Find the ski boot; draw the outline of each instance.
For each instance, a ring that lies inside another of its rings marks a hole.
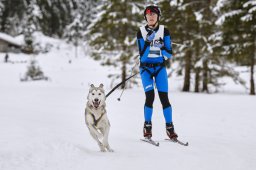
[[[151,138],[152,136],[152,123],[150,122],[145,121],[143,131],[145,139],[146,138]]]
[[[174,126],[173,123],[166,123],[166,132],[168,136],[171,140],[174,140],[178,138],[178,136],[175,132],[174,130]]]

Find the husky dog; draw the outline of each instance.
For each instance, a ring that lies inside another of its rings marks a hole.
[[[87,97],[88,101],[86,105],[85,112],[85,121],[88,128],[92,137],[96,140],[100,148],[101,153],[107,151],[112,152],[114,151],[110,148],[108,141],[108,137],[110,128],[110,124],[108,119],[107,116],[105,106],[106,108],[105,102],[106,96],[105,98],[105,93],[103,87],[103,83],[102,85],[101,83],[99,87],[95,87],[92,83],[91,86],[89,90],[89,93]]]

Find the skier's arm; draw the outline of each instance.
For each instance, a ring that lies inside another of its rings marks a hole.
[[[170,34],[168,30],[169,29],[164,28],[164,38],[163,42],[164,40],[164,45],[161,49],[161,53],[162,51],[163,56],[167,57],[168,59],[172,58],[172,54],[171,39]]]
[[[140,56],[140,60],[143,61],[146,59],[149,53],[150,46],[150,42],[145,41],[142,36],[140,29],[137,33],[137,43],[139,50]]]

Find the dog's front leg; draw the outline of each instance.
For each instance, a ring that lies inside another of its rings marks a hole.
[[[110,127],[109,129],[110,126],[111,125],[107,126],[106,127],[105,129],[101,129],[101,130],[103,133],[104,134],[103,139],[103,144],[108,151],[110,152],[114,152],[113,148],[112,150],[108,142],[108,138]]]
[[[100,147],[101,152],[105,152],[106,151],[104,146],[101,141],[99,140],[103,138],[103,135],[97,131],[95,127],[93,126],[95,125],[89,125],[88,127],[91,135],[97,142],[99,147]]]
[[[103,134],[98,131],[94,126],[95,125],[92,125],[88,126],[88,127],[90,131],[90,132],[94,134],[98,140],[102,140],[103,138]]]

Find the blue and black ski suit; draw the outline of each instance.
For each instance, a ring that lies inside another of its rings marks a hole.
[[[153,111],[153,104],[155,95],[154,90],[154,81],[156,86],[163,109],[163,112],[166,123],[172,123],[172,107],[169,101],[168,96],[168,78],[166,69],[165,64],[165,59],[171,59],[172,55],[171,39],[169,31],[161,25],[158,25],[154,30],[156,35],[152,42],[146,41],[146,36],[149,31],[153,31],[147,26],[143,26],[137,33],[137,44],[139,49],[140,57],[140,73],[146,97],[144,108],[144,117],[146,122],[151,122],[152,115]],[[154,43],[161,37],[164,44],[163,48],[158,48],[154,47]]]

